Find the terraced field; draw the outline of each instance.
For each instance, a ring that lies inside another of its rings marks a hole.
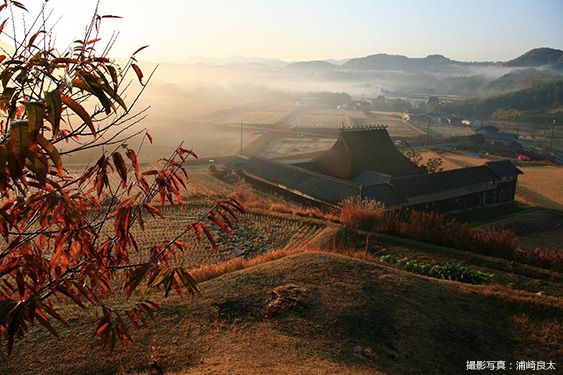
[[[291,220],[254,213],[248,213],[240,217],[240,222],[233,233],[228,234],[224,233],[214,226],[208,225],[214,236],[219,249],[215,251],[206,239],[199,241],[193,232],[189,232],[181,237],[179,240],[189,245],[189,250],[182,262],[191,267],[223,261],[238,256],[251,257],[273,249],[283,248],[289,244],[296,245],[308,240],[314,236],[321,230],[322,226],[301,221]],[[177,207],[165,206],[162,210],[165,219],[154,219],[149,216],[145,217],[145,230],[141,231],[138,225],[135,225],[134,230],[138,244],[145,252],[152,246],[160,244],[166,239],[171,239],[183,231],[187,223],[192,222],[207,212],[211,206],[203,205],[195,205],[183,210]]]

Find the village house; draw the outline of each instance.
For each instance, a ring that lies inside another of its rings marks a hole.
[[[343,129],[333,147],[308,161],[294,163],[288,162],[284,163],[255,157],[232,157],[226,163],[227,167],[237,172],[250,182],[300,200],[334,206],[349,197],[369,198],[383,203],[389,208],[410,208],[418,210],[443,212],[464,211],[480,207],[489,207],[508,203],[514,200],[518,174],[523,173],[508,160],[490,161],[481,166],[457,169],[429,174],[425,168],[417,166],[407,158],[395,147],[385,127],[370,127],[366,128]]]
[[[507,151],[514,151],[522,149],[522,147],[518,142],[518,137],[514,134],[510,133],[502,132],[495,126],[486,126],[478,128],[475,132],[476,136],[482,138],[483,143],[483,147],[490,148],[494,150]]]

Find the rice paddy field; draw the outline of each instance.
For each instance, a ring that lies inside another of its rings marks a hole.
[[[182,260],[189,268],[221,262],[236,257],[250,257],[262,254],[270,250],[283,248],[290,244],[294,246],[301,244],[315,236],[325,226],[310,221],[260,213],[250,211],[239,215],[239,222],[231,233],[226,233],[213,224],[207,224],[217,244],[217,250],[214,250],[209,241],[202,235],[203,239],[199,240],[193,230],[183,235],[178,239],[187,244],[189,249]],[[141,251],[138,255],[132,252],[132,262],[141,261],[146,258],[146,252],[152,247],[174,238],[185,230],[186,226],[206,215],[217,198],[223,198],[233,194],[243,195],[242,199],[249,202],[263,199],[263,193],[255,191],[249,186],[241,182],[228,183],[221,179],[213,177],[206,168],[190,171],[188,167],[189,176],[187,204],[183,207],[166,205],[162,207],[158,205],[164,218],[154,218],[147,213],[143,214],[145,230],[141,230],[137,223],[131,228]],[[110,184],[116,186],[120,184],[120,178],[115,174],[110,174]],[[266,202],[284,204],[283,200],[275,196],[268,196]],[[113,233],[109,226],[114,224],[108,221],[107,234]],[[82,170],[76,165],[76,173]]]
[[[180,237],[180,241],[186,243],[189,248],[182,261],[191,268],[203,265],[216,263],[238,257],[250,257],[262,254],[273,249],[280,249],[290,244],[294,246],[314,237],[322,228],[322,226],[303,221],[293,220],[251,212],[240,216],[240,222],[232,233],[225,233],[213,225],[208,225],[217,243],[217,250],[213,249],[210,243],[205,237],[200,241],[192,230]],[[153,218],[147,214],[145,218],[145,228],[143,232],[137,224],[133,230],[142,253],[149,250],[153,246],[162,244],[162,241],[174,238],[183,231],[188,223],[193,222],[206,213],[211,207],[210,205],[196,204],[181,209],[176,206],[166,206],[160,210],[165,218]]]
[[[389,112],[385,112],[371,111],[369,118],[369,123],[374,125],[379,124],[385,125],[391,137],[405,137],[403,138],[422,136],[424,132],[411,125],[407,124],[402,120],[393,115],[393,113]]]
[[[289,127],[292,128],[327,128],[334,129],[339,128],[345,125],[346,121],[346,117],[343,113],[327,114],[312,114],[308,113],[297,116],[290,122]]]
[[[305,107],[300,109],[300,113],[293,116],[284,124],[287,127],[294,129],[337,129],[346,126],[350,126],[351,121],[354,119],[367,120],[366,115],[360,111],[348,110],[339,110],[331,108],[313,108]]]
[[[277,137],[271,140],[265,148],[265,149],[261,151],[260,155],[264,157],[271,158],[284,157],[290,155],[311,153],[328,149],[334,144],[335,140],[334,138],[322,138],[306,137],[289,136],[285,137]]]
[[[292,102],[280,101],[282,102],[269,102],[265,103],[261,102],[250,103],[238,106],[230,107],[224,109],[199,116],[197,120],[210,123],[223,125],[226,124],[238,124],[242,122],[246,124],[262,124],[266,125],[276,123],[293,111],[297,105]]]

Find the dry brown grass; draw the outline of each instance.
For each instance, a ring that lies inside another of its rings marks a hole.
[[[354,228],[366,230],[373,230],[384,218],[385,214],[384,209],[384,205],[381,203],[371,199],[364,199],[357,197],[349,198],[343,201],[340,207],[340,221],[345,224]]]
[[[353,258],[373,262],[377,262],[376,258],[367,252],[348,249],[325,249],[321,250],[314,247],[301,246],[281,249],[270,251],[264,254],[250,258],[244,258],[238,257],[219,263],[204,265],[190,271],[193,278],[198,282],[204,282],[232,272],[252,267],[296,254],[309,253],[319,253],[338,254]]]
[[[426,165],[429,160],[433,158],[437,158],[442,159],[443,163],[442,165],[441,165],[444,170],[448,170],[460,168],[459,164],[457,164],[446,158],[444,154],[433,151],[431,150],[421,151],[422,160],[421,161],[422,164]]]
[[[347,200],[342,204],[340,217],[342,222],[350,227],[363,230],[379,232],[432,244],[454,248],[485,255],[499,257],[511,260],[516,258],[518,246],[515,234],[510,230],[485,229],[480,227],[472,228],[468,225],[449,218],[442,214],[430,212],[406,211],[393,210],[385,211],[383,205],[375,201],[355,198]],[[528,257],[521,260],[529,260]]]
[[[518,183],[527,188],[538,193],[555,202],[563,206],[563,168],[554,166],[542,166],[540,167],[519,167],[525,173],[519,177]]]
[[[0,360],[0,372],[57,374],[74,373],[147,373],[151,360],[167,373],[211,374],[276,373],[326,374],[331,373],[424,373],[462,373],[465,369],[465,361],[474,358],[501,358],[510,362],[527,358],[559,358],[561,327],[557,320],[563,310],[561,299],[495,288],[470,286],[448,281],[439,281],[343,256],[319,253],[304,253],[290,256],[202,283],[202,294],[191,300],[173,298],[165,302],[155,324],[134,334],[135,345],[127,351],[118,349],[111,355],[99,349],[92,339],[91,322],[83,322],[81,312],[71,319],[69,327],[62,329],[60,342],[34,327],[35,335],[17,344],[13,356]],[[271,291],[290,284],[307,291],[300,295],[301,308],[288,310],[273,318],[263,318]],[[231,315],[221,314],[222,306],[238,306]]]

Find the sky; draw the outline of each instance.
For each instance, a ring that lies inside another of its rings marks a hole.
[[[501,61],[514,58],[533,48],[548,47],[563,49],[563,0],[301,0],[108,0],[101,0],[100,13],[124,16],[122,20],[105,19],[104,30],[118,30],[121,36],[112,53],[118,57],[126,57],[138,47],[148,44],[150,48],[143,52],[143,58],[153,61],[181,63],[194,61],[194,57],[229,57],[236,56],[274,58],[288,61],[359,57],[377,53],[401,54],[417,58],[436,53],[460,61]],[[95,4],[95,0],[50,0],[47,6],[54,9],[52,20],[58,19],[57,32],[59,40],[78,38]],[[42,0],[26,0],[32,14]]]

